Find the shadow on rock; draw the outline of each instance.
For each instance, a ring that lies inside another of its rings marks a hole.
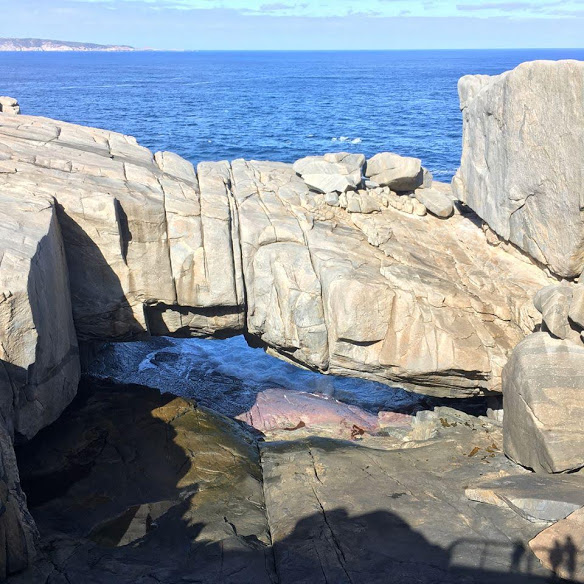
[[[343,441],[313,440],[300,444],[284,443],[259,451],[254,437],[239,424],[185,400],[141,386],[123,386],[83,379],[77,398],[59,420],[17,451],[23,486],[41,533],[42,556],[31,569],[10,579],[14,583],[176,584],[193,583],[271,584],[380,583],[534,583],[548,581],[520,544],[465,538],[446,546],[439,533],[451,533],[453,526],[435,525],[432,537],[423,534],[428,516],[421,512],[419,525],[399,509],[412,504],[402,486],[396,490],[386,476],[388,505],[370,492],[370,508],[387,507],[369,512],[359,512],[367,498],[367,485],[350,484],[326,486],[344,456],[348,465],[364,449]],[[299,476],[295,492],[278,490],[289,481],[285,474]],[[332,466],[319,476],[319,461],[330,454]],[[489,563],[489,553],[497,558]]]
[[[83,378],[78,396],[57,422],[42,431],[31,441],[18,449],[22,486],[28,497],[29,506],[41,533],[44,557],[32,570],[18,577],[22,582],[61,582],[66,575],[70,582],[136,582],[143,578],[155,578],[164,582],[178,581],[196,565],[200,571],[204,565],[210,570],[207,581],[214,582],[221,570],[265,571],[271,557],[257,446],[253,438],[242,430],[238,424],[183,399],[141,386],[119,386],[106,382],[96,383]],[[219,547],[206,546],[209,540]],[[239,552],[230,558],[226,552]]]

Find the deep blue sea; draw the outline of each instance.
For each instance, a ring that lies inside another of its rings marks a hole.
[[[18,98],[24,112],[114,130],[135,136],[142,144],[154,150],[172,150],[192,161],[244,158],[269,159],[290,162],[307,155],[336,151],[364,152],[368,156],[383,150],[420,157],[438,180],[450,180],[460,161],[461,118],[458,106],[457,79],[468,73],[497,74],[530,59],[584,59],[584,49],[520,50],[340,52],[234,52],[60,53],[0,53],[0,93]]]

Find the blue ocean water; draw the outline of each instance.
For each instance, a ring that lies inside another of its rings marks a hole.
[[[468,73],[497,74],[530,59],[584,59],[584,49],[519,50],[339,52],[234,52],[60,53],[0,53],[0,93],[18,98],[24,113],[53,117],[76,123],[106,128],[135,136],[144,145],[154,150],[172,150],[192,161],[244,158],[280,160],[289,163],[303,156],[341,150],[371,155],[382,150],[420,157],[438,180],[449,181],[460,161],[461,123],[457,93],[457,79]]]

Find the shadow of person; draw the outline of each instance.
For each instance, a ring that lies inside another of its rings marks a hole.
[[[513,544],[513,548],[511,556],[510,572],[521,572],[521,562],[525,555],[526,551],[524,544],[520,541],[515,541]]]
[[[566,539],[564,544],[565,564],[565,569],[569,578],[574,579],[576,575],[578,550],[571,536],[569,534]]]
[[[554,574],[557,574],[559,570],[563,563],[565,553],[565,549],[563,545],[556,539],[552,547],[548,551],[548,555],[549,563]]]

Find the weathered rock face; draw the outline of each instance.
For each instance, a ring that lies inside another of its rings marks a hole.
[[[156,158],[132,139],[118,134],[35,118],[3,116],[0,127],[0,142],[7,161],[0,162],[6,169],[0,176],[3,192],[23,202],[48,201],[56,209],[65,244],[76,331],[80,339],[130,339],[148,331],[154,333],[211,334],[218,330],[243,328],[241,271],[235,265],[232,234],[235,230],[225,181],[229,181],[229,171],[224,164],[204,166],[200,172],[201,187],[191,164],[170,153],[157,153]],[[173,313],[170,307],[182,307]]]
[[[197,174],[189,163],[170,153],[152,154],[126,136],[39,118],[2,116],[0,130],[3,158],[0,182],[6,205],[45,205],[47,214],[58,220],[67,259],[66,266],[54,260],[50,275],[61,274],[60,285],[46,280],[45,289],[54,291],[64,312],[68,312],[67,293],[60,294],[68,273],[75,331],[82,340],[130,340],[146,334],[203,335],[231,335],[245,329],[275,354],[323,372],[366,377],[436,395],[471,395],[500,389],[500,373],[508,352],[539,320],[529,301],[535,291],[549,282],[539,269],[500,249],[491,247],[473,222],[457,214],[447,224],[417,211],[418,201],[408,198],[411,216],[391,206],[379,189],[341,195],[359,197],[334,207],[327,206],[324,195],[315,194],[290,165],[264,162],[202,163]],[[76,343],[70,323],[57,343],[48,340],[51,350],[45,353],[55,367]],[[9,356],[5,361],[25,367],[31,362]],[[359,167],[363,161],[344,158],[347,165]],[[12,224],[6,237],[19,232],[19,223]],[[72,322],[52,311],[55,322]],[[326,165],[342,164],[338,155]]]
[[[534,305],[542,314],[542,332],[531,335],[516,347],[504,370],[503,385],[505,408],[505,452],[520,464],[541,472],[566,472],[584,467],[584,458],[582,451],[584,445],[580,423],[584,385],[582,378],[584,371],[584,331],[582,313],[584,285],[581,281],[575,285],[564,281],[561,285],[547,285],[535,295]]]
[[[76,393],[80,370],[76,335],[73,323],[65,254],[55,208],[50,198],[41,196],[22,199],[17,192],[3,189],[0,204],[0,407],[10,434],[18,433],[30,438],[40,429],[56,419]],[[0,184],[5,176],[0,173]]]
[[[536,61],[522,64],[514,70],[495,77],[482,76],[466,76],[459,81],[460,102],[463,113],[463,150],[461,166],[453,182],[455,195],[471,207],[501,237],[517,246],[560,276],[572,277],[581,273],[584,267],[583,222],[581,211],[584,206],[584,168],[580,157],[584,147],[584,61]]]
[[[27,508],[26,501],[19,482],[19,474],[11,436],[7,430],[3,416],[0,415],[0,580],[4,580],[6,577],[25,569],[35,557],[38,538],[37,528]]]
[[[580,423],[584,414],[584,346],[571,341],[555,339],[545,333],[534,333],[521,342],[513,352],[504,370],[503,382],[504,396],[504,446],[506,454],[520,464],[540,472],[562,472],[577,469],[584,466],[584,439]]]

